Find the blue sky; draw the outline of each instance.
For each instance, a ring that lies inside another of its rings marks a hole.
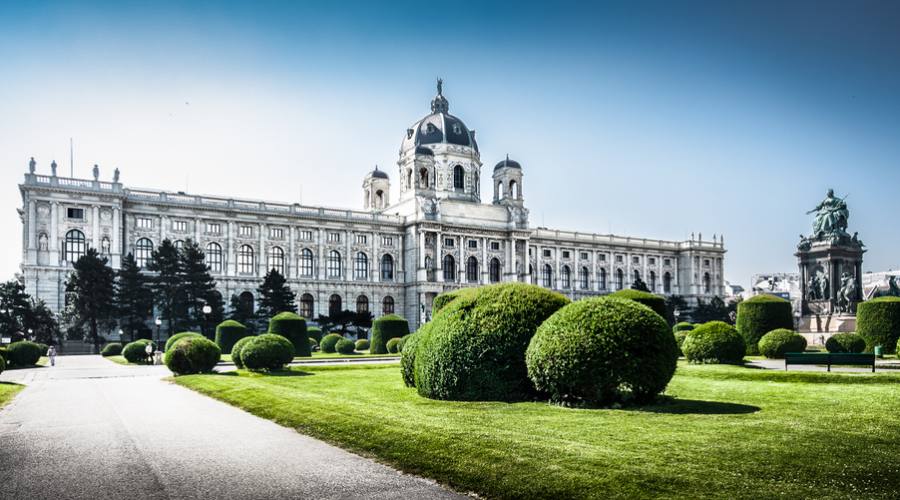
[[[116,165],[128,185],[356,208],[362,205],[361,177],[377,163],[395,177],[397,153],[405,128],[427,112],[436,76],[442,76],[452,112],[477,131],[486,171],[508,153],[525,167],[524,193],[533,225],[680,240],[695,232],[726,235],[728,280],[747,285],[753,272],[794,271],[794,244],[811,222],[806,214],[831,187],[849,199],[852,229],[869,245],[864,268],[877,271],[900,267],[897,223],[900,169],[900,4],[891,2],[773,2],[713,2],[546,3],[430,2],[186,2],[23,2],[0,5],[0,231],[14,235],[0,250],[0,275],[12,276],[21,260],[18,184],[33,154],[44,172],[53,158],[67,171],[69,137],[74,137],[76,174],[86,178],[95,162],[107,179]]]

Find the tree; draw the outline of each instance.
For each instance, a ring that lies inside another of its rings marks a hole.
[[[30,298],[25,292],[24,284],[17,280],[11,280],[4,283],[0,284],[0,328],[3,336],[10,337],[16,340],[20,340],[26,331],[26,320],[30,314],[31,304]]]
[[[136,340],[138,331],[145,327],[146,319],[152,315],[153,303],[153,295],[148,278],[141,271],[133,256],[130,252],[123,258],[120,270],[117,272],[116,289],[116,306],[121,328],[128,332],[132,341]]]
[[[342,335],[346,334],[350,326],[367,329],[371,328],[373,316],[371,312],[357,312],[348,310],[344,310],[335,313],[328,316],[320,315],[316,321],[324,332],[338,332]]]
[[[666,297],[665,301],[666,307],[666,319],[670,325],[673,325],[679,321],[683,321],[686,319],[685,314],[688,308],[686,300],[681,295],[671,295]],[[675,310],[679,311],[679,315],[676,319]]]
[[[216,324],[222,321],[224,314],[224,306],[221,296],[216,290],[216,282],[210,273],[210,269],[205,260],[205,255],[197,243],[189,239],[185,243],[180,253],[183,282],[184,298],[186,310],[186,323],[191,327],[201,327],[204,335],[211,336],[207,331],[209,323]],[[204,306],[210,306],[209,316],[203,312]]]
[[[89,338],[94,345],[95,352],[99,352],[100,339],[99,332],[100,328],[110,323],[115,313],[115,306],[113,302],[115,273],[108,265],[105,257],[101,258],[96,249],[91,248],[74,264],[74,271],[69,277],[66,283],[66,292],[70,294],[74,313],[79,323],[87,326]]]
[[[694,321],[698,323],[703,323],[711,321],[721,321],[730,323],[734,323],[729,316],[729,311],[728,307],[720,297],[712,297],[708,303],[698,298],[698,303],[691,315]]]
[[[160,313],[162,319],[166,321],[169,335],[181,329],[186,324],[187,307],[183,279],[182,262],[179,251],[169,239],[165,239],[159,247],[153,251],[152,256],[147,268],[155,273],[151,281],[155,305]]]
[[[51,345],[56,344],[60,334],[59,322],[56,317],[43,300],[37,300],[31,299],[30,306],[30,313],[26,319],[25,328],[33,332],[31,335],[35,341]]]
[[[643,280],[637,275],[631,286],[631,289],[647,292],[651,292],[649,288]]]
[[[257,290],[258,298],[258,306],[257,313],[260,318],[270,318],[281,312],[297,312],[296,299],[295,293],[291,290],[284,277],[276,269],[271,269],[266,274],[263,282]]]
[[[231,295],[228,318],[239,322],[243,324],[252,332],[256,330],[257,317],[254,313],[252,302],[245,301],[239,296],[235,294]]]

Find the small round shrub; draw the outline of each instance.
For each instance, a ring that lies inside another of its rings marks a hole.
[[[223,354],[230,354],[236,342],[241,339],[249,335],[246,326],[235,320],[225,320],[216,326],[215,341]]]
[[[358,351],[365,351],[369,349],[370,348],[370,344],[369,340],[365,339],[358,339],[355,343],[355,349]]]
[[[666,320],[650,308],[635,301],[616,297],[600,297],[576,301],[557,311],[538,328],[527,349],[526,360],[529,377],[539,391],[549,394],[551,401],[566,404],[595,403],[604,404],[632,398],[639,403],[650,402],[665,389],[675,372],[678,355],[677,345]]]
[[[741,362],[746,352],[746,344],[743,338],[733,326],[721,321],[712,321],[698,326],[693,330],[689,331],[682,346],[682,351],[689,362],[696,363],[729,363],[736,364]]]
[[[341,339],[335,344],[335,348],[336,352],[342,354],[347,355],[355,353],[355,344],[353,341],[346,339]]]
[[[120,343],[107,343],[103,348],[100,355],[106,357],[119,355],[122,353],[123,345]]]
[[[207,339],[189,336],[179,340],[166,351],[164,357],[164,363],[176,376],[181,375],[211,372],[221,358],[221,351],[217,344]]]
[[[309,348],[306,319],[293,312],[281,312],[269,320],[269,333],[282,335],[290,341],[294,347],[295,356],[306,357],[312,356]]]
[[[764,335],[760,340],[758,344],[759,353],[767,358],[774,359],[783,359],[786,353],[802,352],[806,349],[807,343],[806,339],[792,330],[786,329],[776,329]]]
[[[417,344],[420,337],[420,333],[424,331],[432,323],[427,323],[418,331],[408,336],[401,352],[401,370],[404,383],[407,387],[415,387],[415,356]]]
[[[682,330],[680,331],[676,331],[673,335],[676,342],[678,348],[679,356],[684,356],[682,348],[684,341],[688,334],[690,330]]]
[[[866,347],[866,342],[861,336],[855,333],[838,333],[833,335],[826,341],[825,346],[828,352],[835,353],[860,353],[865,351]]]
[[[237,368],[241,369],[245,368],[241,358],[243,348],[256,337],[252,335],[250,335],[240,339],[236,342],[232,348],[231,352],[231,356],[232,360]]]
[[[314,338],[310,337],[308,338],[309,342],[310,350],[311,352],[315,351],[318,347],[318,343]]]
[[[10,364],[18,367],[35,365],[41,357],[47,351],[42,351],[40,346],[36,343],[28,341],[18,341],[9,345],[7,354]]]
[[[789,300],[770,295],[762,294],[740,302],[737,307],[736,328],[743,337],[747,346],[747,354],[753,355],[758,354],[758,343],[762,336],[771,331],[778,329],[793,329],[793,321],[792,306]]]
[[[343,339],[342,335],[331,333],[322,338],[320,344],[320,348],[322,352],[327,353],[332,353],[336,352],[335,347],[337,342]]]
[[[383,354],[387,353],[386,343],[393,338],[398,338],[409,334],[409,326],[406,319],[397,315],[391,314],[380,317],[374,320],[372,329],[370,353],[375,354]]]
[[[623,289],[610,294],[610,296],[632,300],[645,305],[665,319],[666,316],[666,311],[665,298],[662,296],[640,290],[628,289]]]
[[[322,329],[317,326],[311,326],[307,325],[307,333],[308,337],[316,340],[317,344],[321,342],[322,336]]]
[[[207,338],[200,333],[194,332],[180,332],[173,335],[167,339],[164,350],[167,351],[177,342],[182,339],[188,337]]]
[[[875,346],[882,346],[885,353],[895,352],[896,346],[900,337],[900,297],[880,297],[857,304],[857,333],[866,341],[866,351],[873,351]]]
[[[152,345],[152,341],[145,339],[139,339],[139,340],[126,344],[123,348],[121,354],[130,363],[146,363],[148,360],[148,356],[146,350],[147,345]]]
[[[689,331],[695,329],[695,325],[691,323],[687,322],[679,322],[674,325],[672,329],[673,329],[673,332],[685,331]]]
[[[243,346],[240,353],[241,362],[247,369],[255,371],[272,370],[280,369],[292,361],[294,356],[293,344],[282,335],[266,333],[252,338],[252,340]]]
[[[433,318],[430,328],[423,331],[415,355],[415,383],[420,395],[433,399],[456,400],[516,400],[531,396],[534,389],[528,377],[525,361],[525,352],[532,337],[540,324],[569,301],[565,296],[538,286],[522,283],[504,283],[468,289],[465,293],[460,293]]]
[[[389,340],[386,345],[386,349],[388,353],[395,354],[399,352],[399,347],[401,342],[401,338],[396,338],[396,337]]]
[[[402,351],[408,338],[413,334],[411,333],[404,336],[399,339],[398,348],[398,352],[402,352]]]

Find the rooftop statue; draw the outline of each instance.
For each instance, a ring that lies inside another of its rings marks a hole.
[[[845,199],[835,197],[832,189],[829,189],[825,199],[814,209],[806,213],[811,214],[815,213],[812,238],[815,239],[821,239],[827,237],[834,237],[847,236],[846,230],[848,222],[849,214]]]

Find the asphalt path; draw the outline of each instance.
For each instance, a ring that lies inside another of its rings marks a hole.
[[[21,382],[28,386],[0,412],[0,499],[165,499],[398,498],[460,498],[434,482],[402,473],[163,380],[170,372],[163,366],[120,366],[96,356],[58,357],[56,367],[5,371],[0,380]]]

